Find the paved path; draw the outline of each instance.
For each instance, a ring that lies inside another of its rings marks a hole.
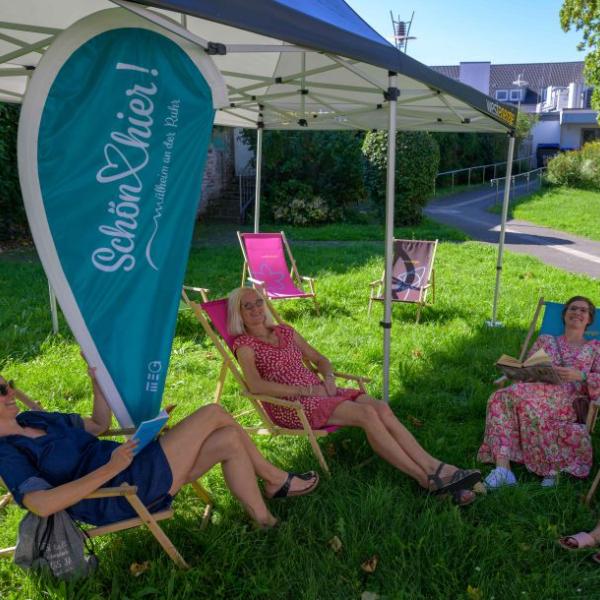
[[[600,243],[545,227],[535,225],[526,221],[508,220],[504,247],[510,251],[522,253],[537,257],[547,264],[562,268],[570,272],[581,273],[600,280]],[[485,187],[432,201],[427,207],[425,211],[430,218],[463,231],[477,241],[498,244],[501,219],[501,215],[488,212],[487,208],[496,202],[496,192]],[[527,193],[524,185],[516,188],[516,195]]]

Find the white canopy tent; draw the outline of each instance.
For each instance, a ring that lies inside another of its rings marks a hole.
[[[391,327],[391,278],[394,211],[395,130],[411,130],[508,133],[510,137],[495,290],[491,323],[496,324],[505,227],[514,144],[516,108],[501,104],[473,89],[441,75],[395,49],[341,0],[182,0],[152,1],[58,0],[51,2],[40,0],[0,0],[0,101],[20,102],[25,94],[28,78],[46,49],[63,29],[88,14],[118,5],[155,22],[197,44],[212,56],[228,87],[230,106],[217,111],[215,124],[258,129],[255,229],[259,227],[260,169],[263,129],[381,129],[389,131],[385,254],[384,349],[383,396],[388,400]]]

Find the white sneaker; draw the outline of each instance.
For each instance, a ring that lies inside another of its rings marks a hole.
[[[509,469],[502,467],[496,467],[487,476],[484,481],[487,488],[493,490],[505,486],[512,486],[517,485],[517,480],[513,472]]]

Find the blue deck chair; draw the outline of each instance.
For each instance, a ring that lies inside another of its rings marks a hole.
[[[564,307],[563,303],[547,302],[540,298],[530,327],[519,357],[521,361],[525,358],[539,318],[540,313],[544,308],[544,314],[538,335],[546,334],[558,336],[564,332],[564,325],[562,321],[561,314]],[[594,321],[587,329],[584,337],[589,340],[592,339],[600,340],[600,316],[597,311]],[[598,405],[595,403],[590,403],[588,414],[586,421],[586,426],[590,433],[594,431],[598,413]],[[600,469],[599,469],[585,498],[585,503],[589,505],[600,483]]]

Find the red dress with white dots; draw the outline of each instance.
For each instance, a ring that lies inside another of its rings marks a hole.
[[[234,354],[240,346],[250,346],[254,351],[256,367],[262,379],[282,384],[301,386],[318,385],[322,384],[321,379],[304,364],[301,350],[294,340],[294,329],[285,325],[276,325],[274,330],[279,340],[279,345],[275,346],[255,337],[244,334],[237,337],[233,344]],[[345,401],[354,400],[363,393],[359,389],[337,388],[337,396],[305,396],[285,397],[286,400],[301,402],[310,425],[314,429],[320,429],[326,426],[327,422],[338,405]],[[302,429],[302,424],[294,410],[264,402],[263,407],[275,424],[285,428]]]

